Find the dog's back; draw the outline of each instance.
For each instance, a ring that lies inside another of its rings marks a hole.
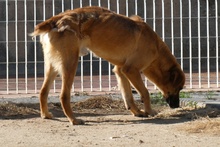
[[[66,16],[69,16],[73,19],[70,21],[75,21],[75,23],[80,23],[82,24],[90,19],[96,19],[98,18],[100,14],[111,13],[115,13],[107,9],[99,7],[93,6],[94,7],[89,7],[79,8],[72,10],[68,10],[55,16],[54,16],[47,20],[37,25],[36,26],[34,32],[29,35],[34,36],[36,36],[42,34],[44,34],[50,31],[55,28],[60,29],[61,26],[58,26],[62,24],[62,19],[66,19]],[[67,25],[66,23],[65,25]]]

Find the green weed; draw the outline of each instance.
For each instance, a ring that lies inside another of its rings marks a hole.
[[[179,97],[182,98],[190,98],[190,92],[180,92]]]
[[[191,102],[188,102],[186,106],[187,106],[197,109],[198,102],[194,101],[189,101]]]
[[[214,94],[214,91],[207,91],[206,96],[207,99],[210,100],[215,99],[213,98]]]
[[[161,97],[163,97],[161,93],[159,92],[155,93],[151,93],[150,98],[151,96],[151,102],[152,104],[161,105],[166,105],[166,103],[164,99]]]

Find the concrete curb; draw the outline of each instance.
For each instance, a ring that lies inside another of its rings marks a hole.
[[[207,102],[206,105],[206,107],[213,108],[215,108],[220,109],[220,102]]]

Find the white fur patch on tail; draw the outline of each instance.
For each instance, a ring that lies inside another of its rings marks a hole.
[[[45,44],[49,44],[50,43],[50,39],[48,33],[40,35],[40,39],[41,43]]]
[[[47,33],[41,34],[40,37],[40,42],[45,44],[49,44],[50,42],[49,32]],[[58,29],[56,28],[54,28],[50,31],[57,32],[58,32]]]

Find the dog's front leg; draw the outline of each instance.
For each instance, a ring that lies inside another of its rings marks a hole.
[[[155,111],[151,108],[151,104],[150,100],[149,93],[142,80],[140,72],[134,67],[130,66],[125,66],[127,65],[123,66],[121,70],[122,70],[122,71],[129,80],[131,83],[133,85],[140,95],[142,100],[144,104],[145,113],[146,117],[148,115],[155,115],[157,114],[156,111]]]
[[[116,76],[118,84],[119,84],[119,87],[122,94],[122,97],[124,101],[126,109],[130,110],[133,115],[135,116],[139,116],[142,117],[147,115],[143,112],[144,111],[139,110],[137,106],[135,105],[133,97],[131,90],[131,87],[129,82],[122,72],[121,73],[121,68],[117,66],[115,66],[113,70]]]
[[[47,100],[49,91],[52,83],[57,75],[57,73],[54,69],[50,63],[45,60],[45,68],[46,72],[44,80],[40,93],[40,102],[41,116],[42,118],[46,118],[50,119],[54,116],[48,111]]]

